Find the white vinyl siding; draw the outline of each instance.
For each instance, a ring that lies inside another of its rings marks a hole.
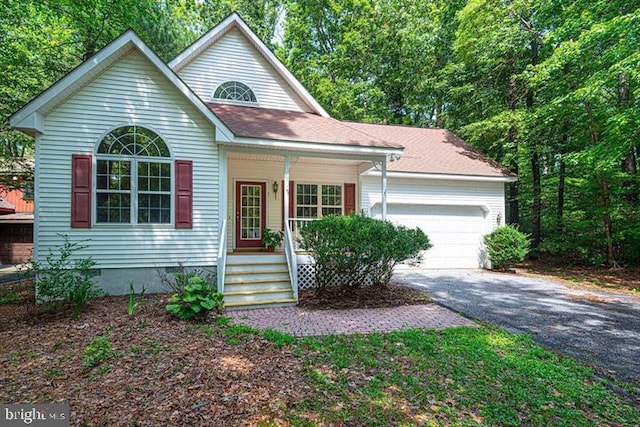
[[[388,220],[412,227],[420,226],[429,236],[434,247],[425,253],[425,261],[422,265],[429,268],[476,268],[482,266],[482,236],[497,227],[498,216],[504,219],[504,184],[500,182],[465,181],[422,179],[404,179],[389,177],[387,189]],[[380,178],[362,177],[362,208],[374,217],[381,217]]]
[[[283,192],[282,183],[284,176],[284,161],[258,160],[260,156],[253,156],[249,159],[229,159],[228,168],[228,231],[227,238],[229,243],[228,248],[232,249],[235,243],[234,237],[235,199],[235,181],[266,182],[267,227],[273,230],[280,230],[282,226],[282,196]],[[343,185],[343,183],[358,183],[358,167],[353,165],[338,164],[318,164],[297,162],[290,165],[290,180],[296,183],[310,183]],[[275,180],[278,184],[278,195],[274,196],[272,184]]]
[[[212,101],[214,92],[218,86],[228,81],[238,81],[248,86],[254,93],[257,99],[257,105],[261,107],[297,111],[311,111],[304,101],[302,101],[251,43],[236,29],[232,29],[225,34],[211,46],[201,53],[178,72],[183,81],[202,99],[207,102]]]
[[[48,114],[45,124],[45,133],[38,138],[37,161],[38,166],[37,191],[37,256],[40,260],[61,241],[59,234],[67,234],[74,240],[88,239],[89,248],[82,251],[82,256],[92,256],[97,263],[96,268],[120,268],[176,266],[180,263],[186,266],[215,265],[218,241],[217,234],[219,219],[219,173],[218,150],[215,141],[215,129],[165,77],[137,51],[132,51]],[[92,154],[94,159],[93,185],[95,189],[95,146],[107,132],[117,127],[130,124],[144,126],[159,134],[170,147],[176,160],[193,160],[193,229],[179,229],[163,224],[96,224],[95,215],[90,229],[70,229],[71,154]]]

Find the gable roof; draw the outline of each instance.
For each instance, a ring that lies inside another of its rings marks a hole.
[[[176,73],[205,50],[213,44],[233,28],[237,28],[240,32],[257,50],[267,61],[271,66],[293,90],[310,108],[315,113],[324,117],[329,117],[329,115],[298,80],[257,36],[240,16],[234,12],[217,25],[202,36],[173,59],[168,64]]]
[[[420,128],[396,125],[385,125],[349,122],[343,122],[348,126],[375,137],[400,144],[405,147],[404,153],[398,160],[388,163],[387,168],[388,172],[402,172],[418,174],[455,175],[502,178],[508,181],[515,180],[515,176],[510,171],[466,143],[460,138],[445,129]]]
[[[310,113],[234,105],[230,104],[208,103],[209,108],[224,122],[235,135],[241,137],[298,142],[303,142],[363,147],[396,149],[400,153],[402,149],[402,145],[360,131],[338,120]]]
[[[111,65],[134,49],[140,52],[162,75],[166,77],[179,92],[201,113],[217,128],[219,137],[225,141],[233,139],[233,135],[226,127],[207,107],[204,103],[140,38],[133,30],[128,30],[86,61],[81,64],[37,96],[10,117],[10,125],[26,134],[33,135],[44,132],[44,115],[94,78]]]

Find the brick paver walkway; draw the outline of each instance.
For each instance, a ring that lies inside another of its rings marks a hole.
[[[237,323],[243,324],[259,329],[265,329],[269,328],[296,336],[317,336],[337,334],[365,334],[373,332],[388,332],[411,328],[418,328],[441,329],[459,326],[474,326],[473,322],[461,316],[454,312],[436,304],[425,304],[387,308],[336,310],[308,310],[297,307],[269,308],[227,312]]]

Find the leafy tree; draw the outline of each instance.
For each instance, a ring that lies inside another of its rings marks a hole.
[[[281,8],[278,0],[268,1],[231,0],[188,2],[177,0],[7,0],[0,3],[0,67],[3,71],[0,75],[0,171],[32,169],[33,139],[9,128],[9,116],[83,61],[89,58],[128,28],[134,29],[163,59],[168,61],[198,37],[233,11],[238,10],[258,34],[269,42],[273,37]],[[11,174],[0,175],[5,184],[12,186]],[[18,183],[30,185],[32,171],[28,171],[26,180]]]
[[[622,210],[628,215],[637,215],[638,205],[633,203],[637,189],[637,160],[638,112],[637,93],[639,50],[636,38],[630,35],[639,33],[640,11],[634,2],[618,1],[574,2],[562,9],[562,20],[548,36],[556,46],[549,58],[531,71],[530,82],[547,96],[546,116],[550,122],[568,124],[565,139],[575,141],[570,151],[563,156],[580,174],[598,185],[595,191],[587,186],[579,189],[582,193],[578,208],[603,220],[600,227],[595,224],[595,230],[602,230],[607,265],[617,266],[616,251],[628,252],[628,246],[639,248],[636,223],[630,227],[627,219],[618,215]],[[616,221],[623,232],[616,232]],[[627,191],[619,192],[620,185]],[[591,189],[591,196],[584,194]]]
[[[340,119],[390,123],[429,125],[438,123],[440,114],[446,102],[440,76],[441,68],[445,66],[451,51],[451,24],[456,11],[464,2],[427,1],[419,2],[405,0],[393,2],[381,2],[370,0],[351,0],[338,2],[328,1],[296,1],[286,3],[286,23],[283,46],[279,52],[287,65],[332,115]]]

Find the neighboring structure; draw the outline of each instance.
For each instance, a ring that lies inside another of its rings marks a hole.
[[[0,184],[0,265],[25,263],[31,258],[33,249],[33,196],[32,191],[13,189],[7,187]],[[16,180],[22,179],[20,173],[10,176]]]
[[[324,215],[363,212],[402,223],[422,226],[434,243],[423,264],[428,267],[480,267],[483,263],[480,236],[492,230],[504,217],[504,184],[516,178],[446,131],[342,122],[331,117],[236,14],[232,14],[166,65],[133,32],[128,31],[11,116],[11,126],[37,138],[36,176],[35,253],[40,260],[58,243],[60,232],[78,240],[91,239],[85,253],[97,262],[99,284],[112,293],[127,293],[130,280],[153,290],[159,271],[171,271],[180,265],[192,268],[217,269],[219,285],[228,306],[296,303],[298,288],[309,285],[309,257],[295,252],[295,231],[309,221]],[[249,252],[259,250],[264,228],[285,230],[284,252],[261,256]]]

